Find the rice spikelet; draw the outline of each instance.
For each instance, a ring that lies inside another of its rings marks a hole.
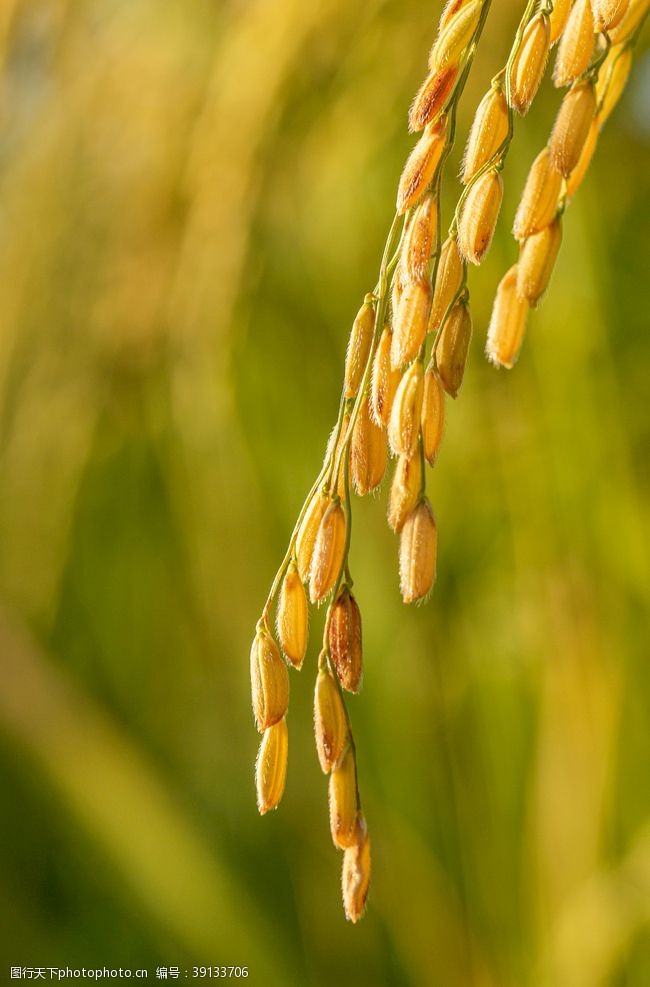
[[[559,44],[553,74],[554,85],[559,88],[569,85],[579,78],[583,74],[590,62],[595,47],[595,28],[591,0],[577,0],[571,10]]]
[[[461,253],[466,261],[479,265],[490,247],[498,219],[503,197],[503,180],[498,170],[492,169],[482,175],[471,187],[463,206],[458,226],[458,245]]]
[[[619,44],[624,41],[629,39],[637,28],[648,11],[650,4],[649,0],[630,0],[627,11],[617,25],[609,30],[610,41],[614,44]]]
[[[439,25],[439,34],[442,33],[454,16],[460,9],[468,4],[471,0],[448,0],[441,15]]]
[[[517,267],[517,294],[528,302],[531,307],[535,307],[541,300],[547,289],[558,254],[562,238],[561,220],[558,216],[548,227],[526,240],[522,247]]]
[[[315,493],[306,511],[298,532],[296,540],[296,557],[299,576],[304,583],[308,580],[316,537],[321,521],[329,503],[328,497],[319,491]]]
[[[461,287],[463,276],[463,262],[461,258],[456,239],[450,236],[442,246],[438,265],[428,329],[430,332],[439,329],[448,308]]]
[[[550,156],[554,168],[567,179],[576,166],[586,142],[596,109],[596,99],[594,85],[589,81],[575,85],[564,97],[556,118],[549,143]]]
[[[379,426],[386,430],[395,394],[401,378],[401,373],[399,369],[392,369],[391,362],[392,334],[389,328],[385,326],[376,350],[373,363],[371,385],[371,401],[373,417]]]
[[[388,429],[388,437],[391,450],[396,455],[402,455],[410,457],[414,454],[417,446],[423,397],[423,373],[422,364],[416,360],[405,372],[399,385],[392,408]]]
[[[328,774],[339,761],[347,736],[347,724],[345,712],[339,689],[329,669],[320,669],[317,678],[314,697],[314,725],[317,753],[322,771]]]
[[[355,844],[355,831],[357,819],[358,803],[356,780],[356,766],[354,753],[352,747],[348,746],[339,762],[331,772],[329,782],[329,803],[331,835],[335,845],[344,849]]]
[[[416,505],[420,496],[422,484],[422,464],[420,454],[416,451],[414,455],[410,457],[402,455],[398,457],[391,484],[387,516],[389,525],[396,534],[400,532],[407,518]]]
[[[345,473],[346,465],[345,461],[346,457],[344,447],[347,441],[350,418],[349,412],[346,412],[343,417],[340,429],[337,436],[335,428],[332,438],[334,439],[332,461],[333,464],[339,463],[338,473],[336,477],[333,491],[343,502],[346,497]],[[351,451],[348,447],[347,457],[349,461]]]
[[[496,291],[486,343],[486,356],[490,362],[499,367],[512,368],[518,358],[524,336],[529,307],[527,302],[517,294],[517,265],[513,265],[503,277]]]
[[[544,148],[534,161],[528,175],[514,222],[514,235],[516,239],[522,240],[546,227],[552,221],[557,209],[557,204],[562,188],[562,177],[552,165],[549,148]]]
[[[505,96],[500,87],[495,86],[484,96],[477,109],[470,132],[464,156],[462,179],[463,184],[468,184],[475,174],[489,161],[504,142],[508,134],[508,111]]]
[[[283,794],[285,786],[288,751],[288,730],[285,718],[266,730],[261,743],[256,764],[256,782],[258,810],[262,816],[278,806]]]
[[[424,382],[424,391],[421,424],[422,439],[424,455],[429,465],[433,466],[441,444],[444,433],[445,407],[444,400],[444,389],[434,370],[428,370],[425,375]]]
[[[553,9],[549,15],[550,27],[550,41],[551,45],[555,44],[562,34],[569,16],[572,4],[572,0],[554,0]]]
[[[599,132],[599,119],[597,116],[592,122],[587,139],[583,147],[580,157],[576,166],[571,173],[566,184],[566,191],[567,199],[570,200],[575,194],[581,185],[587,172],[595,151],[597,145]]]
[[[415,98],[409,113],[409,128],[411,132],[421,131],[426,125],[434,122],[442,113],[458,79],[459,67],[457,63],[448,64],[433,72],[426,78]]]
[[[628,80],[632,65],[633,53],[631,48],[627,48],[621,52],[619,48],[613,48],[602,65],[596,85],[596,95],[598,107],[598,120],[599,130],[603,127],[620,99]]]
[[[399,561],[400,587],[404,603],[409,604],[425,598],[433,587],[436,575],[437,535],[435,521],[429,501],[425,496],[418,504],[407,518],[400,536]]]
[[[465,302],[458,302],[451,311],[440,333],[435,350],[436,365],[439,377],[445,390],[452,398],[456,397],[462,384],[472,332],[472,323],[469,308]]]
[[[629,0],[592,0],[592,4],[596,28],[599,31],[609,31],[617,26],[628,11],[629,7]]]
[[[402,265],[400,256],[394,272],[391,287],[391,311],[395,313],[399,305],[399,301],[404,288],[406,278]],[[407,224],[407,230],[409,224]]]
[[[345,395],[346,399],[356,398],[362,380],[372,343],[374,329],[375,313],[371,295],[367,296],[354,321],[350,336],[346,355],[345,372]]]
[[[394,319],[391,350],[391,367],[396,369],[413,360],[418,354],[426,335],[432,299],[432,288],[429,280],[420,279],[406,284]]]
[[[511,103],[519,114],[525,115],[529,109],[542,81],[551,43],[550,25],[548,15],[540,13],[531,20],[524,31],[521,45],[512,65],[511,80]]]
[[[482,8],[482,0],[471,0],[459,8],[448,20],[435,41],[429,56],[429,68],[434,71],[448,64],[457,62],[471,40],[480,20]]]
[[[279,597],[277,615],[277,631],[280,644],[285,655],[294,667],[300,669],[306,653],[308,637],[308,605],[304,587],[295,562],[291,562],[283,579]]]
[[[345,551],[346,537],[346,523],[345,514],[340,502],[337,500],[330,503],[321,521],[316,538],[310,571],[310,581],[309,586],[310,598],[313,603],[323,600],[333,588],[341,571]]]
[[[354,489],[361,497],[377,489],[383,478],[387,464],[388,454],[386,434],[371,415],[369,396],[365,396],[362,401],[352,434],[350,453],[350,467]]]
[[[331,613],[328,629],[328,647],[341,686],[348,692],[358,693],[361,687],[363,670],[362,651],[362,627],[361,614],[355,598],[347,587],[344,587],[338,597]]]
[[[371,866],[370,842],[364,817],[360,812],[358,821],[354,844],[344,850],[342,873],[342,891],[345,914],[347,919],[353,923],[358,922],[364,912],[370,884]]]
[[[432,194],[427,194],[415,211],[406,232],[400,260],[402,277],[405,283],[403,289],[409,281],[418,281],[426,278],[437,234],[438,208],[436,196]]]
[[[259,628],[253,641],[250,656],[251,687],[253,710],[258,731],[262,733],[281,719],[287,711],[289,700],[289,681],[287,668],[273,639],[266,629]]]
[[[442,115],[435,124],[427,127],[409,156],[402,172],[399,183],[396,206],[398,214],[402,215],[417,203],[433,179],[445,145],[445,133],[447,122],[446,116]]]

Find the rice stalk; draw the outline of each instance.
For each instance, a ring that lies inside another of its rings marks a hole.
[[[561,219],[572,175],[580,173],[582,158],[595,147],[594,126],[604,122],[627,79],[630,47],[642,20],[637,8],[598,11],[598,19],[631,30],[620,39],[618,57],[609,53],[610,41],[594,42],[581,4],[527,1],[505,67],[494,77],[477,110],[465,152],[460,193],[446,241],[441,243],[440,197],[446,162],[455,142],[457,110],[492,0],[450,0],[443,11],[438,34],[429,55],[429,71],[409,111],[409,129],[419,134],[398,181],[395,215],[387,237],[376,287],[367,293],[352,326],[337,421],[330,437],[323,466],[301,510],[257,626],[269,649],[271,609],[278,604],[278,632],[286,660],[299,670],[306,650],[307,602],[295,583],[307,584],[311,604],[327,602],[314,703],[314,723],[319,763],[329,778],[330,831],[335,845],[344,851],[342,891],[346,917],[355,923],[363,913],[370,883],[370,843],[359,791],[356,748],[343,692],[360,690],[363,666],[360,609],[352,592],[349,553],[352,531],[351,486],[360,497],[380,487],[390,452],[396,459],[389,494],[388,523],[399,536],[398,568],[402,600],[407,604],[426,600],[436,582],[437,526],[426,492],[426,466],[435,464],[444,435],[445,395],[456,398],[461,388],[472,335],[467,264],[479,265],[490,247],[502,203],[504,162],[514,140],[515,115],[529,112],[544,74],[551,45],[560,39],[555,82],[572,85],[562,104],[549,145],[535,160],[515,222],[515,234],[522,242],[520,261],[509,270],[499,286],[488,337],[487,355],[497,366],[513,366],[522,344],[529,309],[539,303],[548,285],[561,241]],[[287,756],[286,721],[288,698],[273,680],[267,694],[275,699],[270,714],[259,698],[258,723],[265,731],[257,769],[260,812],[276,806],[283,791]],[[261,673],[252,665],[254,694],[264,693]],[[260,797],[259,766],[266,757],[266,788]],[[598,70],[604,63],[607,82],[598,84]]]

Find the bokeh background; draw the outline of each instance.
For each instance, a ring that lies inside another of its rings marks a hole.
[[[253,764],[258,740],[249,706],[248,655],[255,622],[335,417],[348,330],[364,292],[373,287],[408,138],[405,112],[422,75],[442,3],[417,0],[2,0],[0,24],[0,976],[8,981],[10,965],[144,967],[247,964],[252,985],[451,987],[646,987],[650,982],[649,364],[650,74],[646,32],[628,91],[602,137],[592,171],[568,213],[559,267],[515,371],[495,372],[481,356],[494,288],[516,252],[509,230],[527,169],[548,134],[559,100],[549,83],[517,133],[507,166],[502,223],[488,260],[471,275],[475,335],[463,392],[449,410],[446,440],[429,484],[440,532],[439,580],[429,605],[407,611],[399,599],[395,541],[385,524],[385,495],[356,504],[352,565],[365,626],[365,691],[350,702],[364,803],[373,839],[374,879],[368,914],[357,928],[344,923],[339,894],[340,855],[330,846],[325,785],[313,750],[311,708],[316,644],[291,686],[289,783],[280,811],[260,820],[254,807]],[[461,147],[478,100],[504,61],[523,3],[495,0],[458,118]],[[458,151],[448,168],[444,224],[457,196]]]

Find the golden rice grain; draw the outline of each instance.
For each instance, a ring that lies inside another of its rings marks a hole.
[[[344,587],[333,606],[328,628],[328,647],[341,686],[347,691],[357,693],[361,687],[363,667],[362,658],[362,627],[361,614],[356,600],[348,588]]]
[[[357,493],[362,496],[376,489],[383,479],[387,463],[388,454],[386,434],[373,418],[370,409],[370,400],[367,395],[362,400],[353,430],[350,451],[350,466],[353,484]]]
[[[308,605],[304,587],[295,562],[291,562],[282,581],[278,604],[277,617],[277,633],[284,654],[294,667],[300,669],[306,653],[308,637]]]
[[[413,360],[418,354],[426,335],[432,297],[432,288],[428,279],[406,282],[394,320],[391,349],[391,365],[394,370]]]
[[[624,15],[619,23],[608,32],[612,44],[618,44],[630,38],[641,22],[650,7],[650,0],[630,0],[627,11]]]
[[[395,455],[402,455],[410,457],[414,454],[417,447],[423,397],[423,371],[422,364],[416,360],[405,372],[398,387],[391,412],[388,429],[388,437],[390,448]]]
[[[404,603],[409,604],[425,598],[431,590],[435,581],[436,572],[437,534],[434,516],[427,498],[423,498],[414,509],[406,520],[400,536],[399,561],[400,587]]]
[[[435,195],[427,194],[415,211],[407,229],[401,254],[401,264],[400,273],[405,283],[402,288],[410,281],[418,281],[426,278],[437,233],[438,211],[437,199]]]
[[[314,697],[314,723],[316,746],[320,765],[324,773],[329,773],[339,760],[347,737],[347,724],[345,711],[339,689],[329,669],[320,669],[317,678]]]
[[[424,382],[424,392],[421,423],[421,428],[424,456],[428,463],[433,466],[442,441],[444,430],[444,415],[445,411],[444,398],[444,390],[434,370],[428,370],[425,375]]]
[[[462,178],[463,184],[467,184],[473,177],[494,155],[504,142],[508,134],[508,111],[505,96],[500,87],[492,87],[479,103],[471,128],[464,156]]]
[[[519,296],[527,301],[531,307],[535,307],[540,301],[547,289],[558,254],[562,238],[562,230],[560,218],[556,218],[548,227],[526,240],[522,247],[517,267],[518,271],[517,280],[517,292]]]
[[[389,525],[396,534],[400,532],[407,518],[418,502],[422,486],[422,464],[420,455],[418,451],[411,457],[399,456],[395,467],[390,490],[387,515]]]
[[[553,168],[548,148],[544,148],[534,161],[529,172],[514,222],[514,235],[518,240],[522,240],[546,227],[552,220],[557,210],[557,205],[562,187],[562,176]]]
[[[352,747],[348,746],[341,759],[331,772],[329,782],[329,805],[331,834],[334,844],[344,849],[354,845],[358,806],[355,757]]]
[[[553,74],[553,82],[556,87],[563,87],[572,83],[583,74],[590,62],[595,46],[595,28],[591,0],[577,0],[571,10],[559,44]]]
[[[329,503],[327,496],[320,492],[316,492],[312,498],[299,528],[296,540],[296,555],[298,571],[301,579],[304,583],[308,580],[316,537],[321,521]]]
[[[517,294],[517,282],[518,270],[516,264],[503,277],[497,289],[487,336],[486,355],[490,362],[499,367],[511,368],[517,360],[524,337],[529,306],[527,302]]]
[[[472,323],[469,308],[464,302],[458,302],[451,311],[441,331],[436,344],[435,355],[438,375],[446,392],[452,397],[456,397],[462,384],[472,332]]]
[[[461,287],[463,276],[463,262],[461,258],[456,239],[451,237],[445,241],[441,250],[437,271],[428,328],[431,333],[439,328],[450,305]]]
[[[489,249],[499,216],[503,195],[503,179],[498,171],[491,169],[481,176],[470,189],[462,209],[458,227],[458,244],[461,254],[466,260],[478,266]]]
[[[597,31],[609,31],[617,26],[628,11],[629,7],[629,0],[592,0],[593,12]]]
[[[598,107],[597,117],[599,129],[603,127],[620,99],[628,80],[632,65],[633,54],[631,48],[627,48],[622,51],[618,48],[614,48],[610,52],[599,72],[599,76],[596,85],[596,95]]]
[[[572,0],[556,0],[553,4],[553,8],[549,16],[550,26],[550,42],[552,46],[560,37],[565,27],[571,8]]]
[[[287,668],[273,639],[267,629],[259,628],[256,634],[251,648],[250,661],[251,686],[253,710],[258,731],[261,733],[279,721],[287,711],[289,699],[289,681]]]
[[[285,785],[288,750],[288,732],[285,718],[265,730],[258,754],[256,765],[256,778],[257,800],[259,812],[263,815],[269,811],[276,808],[282,797]]]
[[[339,463],[338,473],[336,479],[334,491],[343,502],[346,498],[346,488],[345,473],[346,465],[345,445],[348,440],[348,433],[350,418],[350,414],[346,412],[343,417],[337,440],[335,444],[333,458],[332,460],[333,464]],[[350,455],[350,449],[348,449],[348,458]]]
[[[345,398],[350,399],[355,398],[358,392],[366,366],[372,343],[374,329],[375,313],[371,296],[367,296],[355,319],[351,332],[346,355],[345,372]]]
[[[395,394],[401,378],[401,373],[399,369],[393,370],[391,364],[392,333],[389,328],[385,327],[382,333],[375,355],[373,363],[371,385],[371,400],[372,412],[376,422],[383,428],[387,427]]]
[[[409,129],[413,132],[421,131],[427,124],[434,122],[444,109],[445,105],[453,90],[459,75],[459,66],[456,62],[443,66],[430,74],[420,88],[410,109],[409,116]]]
[[[586,142],[596,109],[596,98],[593,84],[587,81],[576,85],[565,95],[556,118],[549,143],[550,156],[554,168],[562,175],[567,178],[576,166]]]
[[[325,464],[329,461],[333,467],[334,463],[339,463],[338,473],[334,483],[330,482],[330,488],[341,500],[345,500],[346,495],[344,447],[347,441],[347,435],[350,417],[347,411],[343,417],[341,423],[336,425],[329,436],[325,459]]]
[[[402,215],[418,201],[434,177],[437,168],[445,145],[447,120],[443,114],[436,123],[428,126],[413,149],[405,165],[399,182],[396,206],[398,214]]]
[[[405,282],[405,273],[402,266],[400,258],[394,272],[391,287],[391,309],[394,314],[397,310]],[[407,223],[407,231],[410,223]]]
[[[340,574],[344,558],[346,541],[346,523],[345,514],[340,502],[337,500],[330,503],[320,523],[316,537],[310,571],[309,591],[311,602],[317,602],[323,600],[333,588]]]
[[[355,923],[362,917],[365,907],[369,889],[371,872],[371,863],[370,842],[364,817],[360,812],[358,821],[354,844],[344,850],[342,873],[342,891],[345,914],[348,920]]]
[[[514,60],[510,77],[512,106],[522,115],[526,115],[542,81],[551,43],[550,23],[547,15],[540,13],[531,20],[524,31],[521,45]]]
[[[459,8],[448,20],[440,32],[431,50],[429,57],[429,68],[434,71],[444,66],[458,61],[463,51],[471,41],[480,19],[482,8],[482,0],[471,0]]]
[[[587,139],[583,147],[580,157],[576,166],[571,173],[566,184],[566,194],[568,199],[571,199],[581,185],[584,178],[587,172],[595,151],[597,144],[599,132],[599,117],[596,117],[592,122]]]
[[[368,894],[371,866],[369,837],[358,794],[355,750],[342,690],[359,691],[363,667],[361,613],[349,587],[348,558],[351,511],[349,484],[361,495],[378,487],[387,465],[388,444],[397,457],[388,504],[388,522],[399,535],[399,587],[405,604],[425,599],[435,583],[437,547],[436,521],[425,493],[425,461],[433,466],[443,438],[446,394],[456,397],[462,384],[472,332],[466,281],[468,263],[480,264],[493,238],[503,197],[502,165],[511,143],[513,111],[526,113],[540,85],[550,45],[564,31],[555,69],[556,85],[572,84],[555,120],[549,144],[533,163],[515,219],[515,235],[522,241],[519,262],[506,273],[497,290],[486,343],[487,356],[499,366],[512,367],[521,348],[529,308],[539,302],[549,282],[561,241],[561,213],[585,174],[602,126],[620,97],[629,74],[635,32],[650,5],[649,0],[577,0],[571,13],[571,0],[528,3],[514,52],[477,109],[466,150],[462,177],[465,188],[451,226],[456,235],[439,248],[440,161],[452,150],[458,97],[467,77],[490,0],[448,0],[431,56],[430,71],[408,114],[411,128],[423,132],[406,163],[399,183],[397,206],[400,216],[408,213],[395,255],[401,224],[394,220],[385,246],[376,295],[367,295],[354,323],[346,355],[342,406],[315,489],[305,508],[287,556],[275,578],[250,652],[253,711],[262,736],[255,772],[259,811],[275,809],[284,791],[288,749],[289,662],[299,669],[307,650],[309,598],[315,603],[332,596],[314,696],[314,724],[319,763],[329,778],[330,827],[334,843],[343,849],[342,892],[346,918],[355,923],[362,915]],[[426,374],[423,369],[427,328],[435,332],[432,359]],[[286,663],[267,625],[276,600],[277,635]],[[612,51],[606,35],[594,42],[594,24],[613,37]],[[376,324],[376,308],[386,315]],[[430,284],[435,256],[435,286]]]
[[[460,9],[468,4],[472,0],[448,0],[441,15],[439,25],[439,33],[441,33],[446,27],[454,16]]]

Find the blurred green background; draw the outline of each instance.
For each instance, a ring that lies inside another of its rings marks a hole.
[[[642,46],[628,91],[601,139],[592,171],[568,213],[559,267],[514,372],[495,372],[481,356],[495,285],[517,252],[509,231],[528,166],[546,139],[560,98],[548,83],[518,133],[507,163],[503,220],[488,260],[470,274],[475,328],[470,366],[429,485],[440,537],[438,586],[428,606],[407,611],[399,602],[395,539],[385,526],[385,495],[356,504],[352,567],[365,625],[365,691],[350,702],[364,804],[373,840],[374,876],[368,914],[357,928],[344,922],[339,893],[340,862],[329,838],[325,786],[312,745],[311,706],[320,613],[304,670],[291,678],[289,785],[278,813],[257,817],[252,772],[258,739],[249,709],[248,654],[255,623],[336,415],[347,332],[363,294],[373,286],[406,152],[406,108],[422,77],[441,4],[407,0],[215,0],[3,0],[0,23],[0,979],[9,981],[9,965],[146,967],[247,964],[250,984],[446,987],[646,987],[650,982],[650,673],[648,236],[650,215],[650,68]],[[451,219],[460,150],[476,104],[505,59],[523,3],[495,0],[459,115],[459,148],[449,165],[443,221]]]

